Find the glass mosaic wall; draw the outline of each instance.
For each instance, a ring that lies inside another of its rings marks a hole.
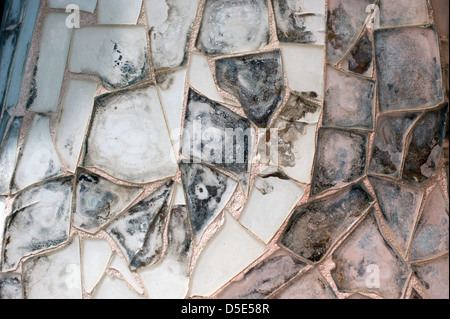
[[[0,130],[0,229],[1,253],[0,298],[142,298],[161,299],[206,298],[229,299],[346,299],[449,298],[449,281],[448,106],[448,0],[7,0],[1,26],[0,45],[0,87],[1,107]]]

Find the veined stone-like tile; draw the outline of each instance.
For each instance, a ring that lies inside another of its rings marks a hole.
[[[325,31],[325,0],[306,0],[272,0],[272,5],[274,9],[276,22],[278,39],[282,42],[292,42],[308,44],[315,44],[324,45]]]
[[[367,30],[364,33],[352,48],[345,58],[343,59],[342,63],[343,69],[366,76],[371,77],[373,76],[373,40],[371,36]]]
[[[387,226],[391,234],[403,250],[403,252],[406,252],[416,220],[424,193],[423,190],[409,185],[375,177],[369,177],[370,182],[375,192],[382,214],[382,219]]]
[[[79,158],[83,142],[84,136],[91,115],[94,98],[98,83],[92,81],[74,80],[70,80],[67,93],[64,100],[56,134],[56,146],[63,160],[70,171],[75,172]]]
[[[98,97],[95,102],[93,119],[86,145],[86,153],[83,166],[98,168],[117,178],[134,183],[148,183],[175,175],[177,168],[169,135],[157,92],[155,87],[150,86],[145,88],[129,91],[122,91],[108,94]]]
[[[255,179],[255,183],[249,197],[241,216],[239,220],[246,228],[256,235],[267,244],[276,233],[297,203],[303,197],[304,190],[286,176],[275,169],[275,171],[266,171]],[[276,209],[274,209],[274,203],[276,203]]]
[[[415,261],[425,260],[444,252],[449,251],[449,209],[448,204],[443,191],[437,184],[434,188],[426,200],[426,203],[413,237],[409,254],[410,260]]]
[[[197,42],[197,48],[208,55],[226,54],[250,51],[264,47],[269,42],[269,28],[267,0],[207,0],[204,9],[201,27]]]
[[[37,182],[63,174],[63,170],[60,159],[56,151],[55,146],[50,131],[50,117],[36,114],[34,118],[23,148],[19,157],[14,176],[13,191],[18,191]]]
[[[13,202],[12,213],[6,220],[2,258],[3,271],[12,270],[16,268],[22,257],[38,253],[57,246],[68,240],[70,224],[70,207],[72,196],[73,187],[72,182],[73,177],[63,177],[33,187],[25,190],[18,194]]]
[[[374,293],[384,298],[391,299],[396,299],[401,297],[403,289],[407,281],[409,275],[409,271],[406,263],[393,250],[389,245],[380,232],[378,224],[375,218],[375,213],[373,208],[361,223],[345,240],[337,249],[333,254],[333,260],[336,266],[332,271],[332,276],[339,290],[347,292]]]
[[[10,114],[5,110],[3,110],[3,115],[1,111],[0,113],[0,146],[2,142],[5,135],[8,124],[11,118]]]
[[[210,224],[224,208],[233,194],[237,186],[237,182],[225,175],[207,166],[199,164],[180,164],[181,175],[183,186],[185,191],[190,218],[190,221],[193,231],[194,240],[198,243],[204,232]]]
[[[136,24],[141,10],[142,4],[142,0],[98,0],[98,24],[127,24],[134,25]]]
[[[283,108],[279,115],[279,119],[281,119],[290,122],[309,123],[313,124],[318,123],[322,110],[321,106],[316,103],[309,100],[300,95],[293,93],[291,93],[287,103]]]
[[[420,264],[413,265],[413,269],[414,273],[422,284],[429,298],[434,299],[449,299],[449,283],[448,279],[449,275],[449,256],[448,254],[443,257],[432,261]]]
[[[421,114],[420,113],[416,113],[407,112],[407,113],[382,115],[377,118],[377,122],[374,141],[369,169],[370,173],[386,175],[398,178],[400,173],[400,167],[403,157],[403,149],[405,138],[413,125]]]
[[[112,269],[118,271],[122,276],[124,280],[140,294],[144,294],[144,290],[143,289],[137,281],[135,275],[136,277],[136,273],[132,273],[129,268],[125,261],[116,254],[114,254],[109,265],[109,269]]]
[[[219,86],[224,90],[235,96],[240,102],[247,117],[259,127],[266,127],[275,111],[282,101],[284,92],[284,82],[282,61],[280,50],[269,52],[221,59],[216,61],[216,75]]]
[[[241,280],[230,283],[215,297],[219,299],[264,299],[283,285],[299,274],[306,264],[291,254],[282,249],[280,249],[257,264],[246,272]]]
[[[266,247],[253,237],[226,211],[224,224],[203,250],[194,268],[191,278],[190,296],[210,296],[219,288],[236,275],[265,252]]]
[[[411,183],[419,184],[429,179],[434,173],[439,162],[444,138],[448,109],[448,104],[446,103],[439,108],[424,113],[422,117],[417,122],[411,132],[407,144],[407,151],[403,167],[402,178]]]
[[[0,299],[7,300],[19,299],[23,299],[22,277],[21,274],[9,273],[0,273]]]
[[[9,193],[10,188],[11,180],[13,176],[16,162],[16,156],[18,144],[19,134],[22,121],[22,117],[16,117],[13,121],[9,129],[9,131],[2,146],[0,142],[1,149],[0,147],[0,194],[5,195]]]
[[[101,279],[107,267],[112,255],[112,250],[109,244],[106,240],[100,239],[83,239],[82,244],[82,255],[81,259],[82,267],[81,265],[82,280],[84,288],[87,292],[92,292],[95,286]]]
[[[48,13],[42,28],[42,33],[40,41],[40,50],[37,64],[34,70],[34,77],[27,106],[31,111],[40,112],[56,112],[57,110],[62,83],[72,36],[72,29],[66,27],[66,20],[68,15],[64,13]]]
[[[78,29],[74,32],[69,62],[68,67],[71,72],[78,73],[84,73],[97,75],[107,89],[111,89],[124,88],[142,81],[149,77],[149,65],[147,53],[147,37],[145,27],[141,26],[88,26]]]
[[[380,12],[380,21],[382,27],[391,26],[403,25],[424,24],[428,23],[428,17],[427,0],[398,0],[394,1],[388,0],[380,0],[379,6]]]
[[[54,252],[49,253],[42,256],[30,259],[25,262],[23,268],[23,282],[25,299],[81,299],[82,295],[80,265],[80,251],[79,240],[76,235],[67,246]]]
[[[434,107],[443,101],[442,78],[437,34],[433,27],[402,27],[400,28],[393,28],[379,29],[374,31],[375,45],[375,51],[380,109],[382,113],[395,110],[420,109]]]
[[[93,13],[95,10],[97,6],[97,0],[48,0],[49,7],[51,8],[55,8],[66,9],[68,5],[73,4],[77,5],[80,9],[88,12]]]
[[[79,169],[77,173],[76,186],[74,195],[75,199],[73,205],[73,226],[93,234],[100,230],[103,226],[107,224],[130,205],[142,192],[142,189],[137,187],[130,187],[118,185],[102,177],[83,169]]]
[[[152,57],[153,65],[156,70],[164,68],[172,68],[185,65],[187,61],[189,40],[191,36],[191,31],[197,12],[199,0],[145,0],[145,4],[147,16],[148,24],[150,31]]]
[[[324,99],[323,126],[330,126],[348,128],[357,128],[369,130],[373,130],[374,126],[375,92],[375,81],[370,80],[341,71],[329,65],[327,67],[325,101]]]
[[[367,191],[358,184],[356,184],[336,194],[308,203],[297,208],[292,215],[280,240],[281,244],[295,253],[313,262],[318,262],[327,254],[329,250],[340,238],[362,215],[369,207],[373,199]]]
[[[366,163],[368,135],[366,132],[361,132],[329,128],[321,128],[319,131],[316,159],[311,189],[311,194],[316,195],[330,188],[340,187],[357,180],[363,176],[365,172]]]
[[[112,300],[140,299],[147,299],[143,296],[138,294],[127,286],[126,282],[116,277],[111,277],[105,274],[102,280],[97,287],[92,295],[93,299]]]

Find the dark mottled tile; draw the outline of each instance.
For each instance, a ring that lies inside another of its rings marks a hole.
[[[347,56],[344,59],[342,63],[343,67],[347,70],[355,73],[367,76],[372,77],[373,73],[373,43],[372,36],[366,31],[351,49]]]
[[[5,274],[0,273],[0,299],[7,300],[19,299],[23,299],[22,277],[21,274],[9,273],[3,273]]]
[[[428,298],[433,299],[449,299],[449,256],[448,254],[440,258],[431,261],[419,264],[416,264],[412,266],[414,274],[415,274],[424,288]]]

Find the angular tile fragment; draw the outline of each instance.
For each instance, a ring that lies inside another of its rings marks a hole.
[[[132,299],[130,300],[139,299],[147,299],[143,296],[138,294],[129,287],[126,282],[116,277],[111,277],[108,275],[104,275],[103,279],[95,290],[92,295],[93,299],[110,300],[121,300]]]
[[[125,24],[134,25],[136,24],[141,10],[142,4],[142,0],[98,0],[98,24]]]
[[[83,286],[87,292],[91,292],[102,277],[107,267],[112,255],[112,250],[109,244],[106,240],[100,239],[87,239],[87,238],[82,241],[81,269]]]
[[[286,176],[275,169],[275,171],[264,172],[256,178],[254,185],[244,209],[239,220],[242,224],[246,228],[256,235],[267,244],[276,233],[297,203],[303,197],[304,190]]]
[[[97,82],[82,80],[70,80],[68,86],[68,90],[65,96],[60,117],[59,118],[55,144],[65,164],[71,172],[75,172],[83,142],[84,136],[90,117],[94,100],[94,95],[98,86]]]
[[[33,258],[26,261],[23,266],[23,282],[25,299],[82,299],[82,294],[80,264],[80,249],[79,240],[76,235],[68,245],[61,249],[49,253],[42,256]]]
[[[216,61],[216,74],[218,85],[224,90],[235,96],[241,104],[247,117],[259,127],[266,127],[275,111],[281,102],[284,94],[284,83],[282,62],[280,50],[269,52],[221,59]]]
[[[281,119],[289,122],[312,123],[318,123],[321,113],[322,109],[318,102],[313,102],[301,95],[295,93],[291,93],[287,103],[283,108],[279,115],[279,119]]]
[[[339,290],[345,292],[374,293],[384,298],[391,299],[397,299],[401,297],[403,289],[407,281],[409,274],[408,266],[401,258],[389,245],[380,232],[378,224],[375,217],[375,212],[373,208],[362,222],[358,226],[344,241],[333,254],[333,259],[335,266],[331,273],[334,280]]]
[[[186,65],[187,60],[189,43],[191,35],[191,31],[197,12],[199,0],[145,0],[148,25],[150,32],[152,59],[153,65],[156,70],[164,68],[173,68]]]
[[[175,175],[177,168],[168,131],[156,89],[153,85],[148,87],[131,91],[121,91],[104,95],[97,98],[94,107],[94,114],[90,131],[85,147],[86,151],[83,166],[98,168],[117,178],[134,183],[148,183]]]
[[[347,55],[342,62],[342,66],[347,70],[352,72],[370,77],[374,76],[373,75],[373,40],[371,36],[368,31],[365,31],[358,41],[355,44]]]
[[[449,254],[435,260],[419,264],[413,265],[413,273],[417,276],[423,287],[424,287],[428,297],[432,299],[449,299]]]
[[[324,99],[323,126],[330,126],[348,128],[357,128],[369,130],[373,130],[374,126],[375,92],[375,81],[370,80],[341,71],[329,65],[327,67],[325,101]]]
[[[18,191],[37,182],[63,174],[63,168],[52,138],[50,131],[50,117],[43,115],[35,115],[19,157],[14,176],[13,191]]]
[[[267,0],[207,0],[205,6],[200,30],[197,41],[197,48],[202,52],[208,55],[226,54],[250,51],[264,47],[269,42],[269,26]]]
[[[74,31],[69,62],[68,67],[71,72],[97,75],[107,89],[113,89],[124,88],[142,81],[149,77],[149,64],[147,54],[147,39],[145,27],[141,26],[87,26]]]
[[[93,13],[95,10],[97,6],[97,0],[48,0],[49,7],[52,8],[66,9],[68,5],[73,4],[77,5],[80,9],[88,12]]]
[[[209,242],[202,252],[194,268],[191,278],[191,283],[189,296],[209,296],[248,266],[252,262],[262,255],[266,251],[266,247],[249,234],[228,212],[224,212],[225,220],[221,228]]]
[[[5,228],[4,241],[2,253],[2,263],[4,271],[15,269],[20,261],[22,257],[32,254],[36,254],[59,245],[67,241],[68,239],[70,223],[70,209],[73,187],[72,183],[73,177],[68,177],[58,178],[45,183],[36,185],[21,192],[16,196],[12,205],[12,213],[7,219],[5,223]]]
[[[409,254],[409,259],[412,261],[419,261],[429,259],[444,252],[449,251],[449,211],[448,202],[443,191],[439,186],[435,186],[431,193],[428,196],[421,217],[414,233]]]
[[[379,4],[380,14],[380,22],[382,27],[391,26],[405,25],[426,24],[428,23],[428,17],[427,0],[398,0],[394,1],[388,0],[380,0]]]
[[[357,183],[333,195],[318,200],[312,201],[307,204],[300,206],[295,210],[288,223],[280,240],[280,244],[302,257],[314,262],[322,260],[329,250],[339,239],[362,215],[369,207],[373,199],[367,191]]]
[[[283,285],[299,274],[306,264],[291,254],[282,249],[280,249],[264,259],[256,265],[245,272],[242,279],[238,281],[232,281],[215,297],[219,299],[264,299],[274,292]]]
[[[107,224],[130,205],[142,192],[142,189],[137,187],[130,187],[118,185],[98,175],[83,169],[78,169],[76,177],[75,199],[73,205],[73,226],[93,234],[99,231],[103,226]]]
[[[379,206],[380,206],[382,219],[394,239],[405,253],[408,248],[409,243],[419,210],[424,193],[422,189],[411,186],[390,180],[370,176],[369,180],[375,192]]]
[[[376,67],[377,71],[379,104],[382,113],[395,110],[420,109],[434,107],[443,101],[442,78],[438,40],[434,27],[400,27],[374,30]]]
[[[364,132],[327,128],[320,128],[318,135],[318,142],[316,154],[316,161],[313,176],[311,190],[311,195],[316,195],[328,189],[343,186],[359,179],[364,175],[366,165],[368,134]]]
[[[409,299],[423,299],[423,297],[413,288],[410,295]]]
[[[237,186],[237,182],[225,175],[205,165],[197,164],[180,164],[181,175],[183,187],[185,191],[190,218],[190,222],[192,227],[195,240],[198,243],[204,232],[211,223],[224,208],[234,193]]]
[[[185,194],[183,187],[181,183],[176,183],[174,189],[174,193],[172,201],[172,205],[175,206],[185,206],[187,205],[186,201]]]
[[[410,134],[403,167],[402,178],[411,183],[419,184],[429,179],[434,173],[439,162],[444,138],[448,109],[448,104],[446,103],[436,109],[424,113],[422,117],[416,123]]]
[[[13,176],[16,162],[16,156],[18,144],[20,129],[22,121],[22,117],[16,117],[13,121],[2,145],[0,142],[0,194],[5,195],[9,193],[11,180]]]
[[[7,300],[14,300],[23,299],[22,277],[21,274],[7,273],[0,273],[0,299]]]
[[[144,294],[144,290],[139,283],[136,278],[138,275],[134,272],[133,274],[130,270],[128,266],[124,260],[117,255],[119,254],[114,254],[109,265],[109,269],[111,269],[119,272],[123,278],[127,283],[129,285],[137,292],[140,294]]]

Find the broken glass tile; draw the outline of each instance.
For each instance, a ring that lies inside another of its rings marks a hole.
[[[371,36],[368,31],[365,31],[361,37],[351,49],[347,56],[343,59],[342,64],[344,69],[352,72],[371,77],[373,76],[373,41]]]
[[[115,300],[138,299],[146,299],[144,296],[139,294],[130,288],[125,281],[116,277],[112,277],[105,274],[93,293],[92,297],[93,299],[108,300]]]
[[[420,282],[425,289],[428,297],[432,299],[449,299],[449,256],[448,254],[438,259],[435,259],[431,261],[419,264],[416,264],[412,266],[414,274],[417,276]]]
[[[429,194],[424,207],[424,210],[414,233],[409,254],[409,259],[413,261],[419,261],[432,258],[432,257],[447,251],[449,250],[449,211],[448,202],[443,191],[440,186],[435,186],[431,193]]]
[[[136,24],[141,11],[142,4],[142,0],[98,0],[98,24],[123,24],[134,25]]]
[[[425,112],[421,118],[416,123],[409,136],[409,140],[403,168],[402,178],[408,182],[418,184],[422,183],[428,179],[434,174],[440,158],[445,132],[446,123],[448,108],[448,104],[446,103],[437,109]]]
[[[400,167],[403,157],[403,149],[405,138],[413,125],[421,114],[419,113],[414,113],[408,112],[403,114],[382,115],[377,118],[377,121],[371,159],[369,167],[369,172],[371,173],[385,175],[398,178],[400,173]]]
[[[394,250],[390,246],[381,233],[375,215],[375,211],[373,208],[362,222],[358,226],[344,241],[333,254],[333,260],[335,264],[335,268],[331,271],[332,276],[339,290],[345,292],[373,293],[388,299],[395,299],[400,298],[405,285],[409,276],[408,266]]]
[[[52,180],[27,189],[19,193],[14,200],[12,207],[12,213],[7,219],[5,223],[5,229],[2,259],[3,270],[8,271],[16,268],[22,257],[38,253],[57,246],[67,241],[68,239],[70,223],[70,208],[73,188],[72,183],[73,178],[70,176]]]
[[[275,51],[221,59],[216,61],[216,74],[218,85],[224,90],[235,96],[240,102],[247,117],[259,127],[267,127],[271,117],[283,99],[284,91],[284,83],[282,62],[280,50]]]
[[[97,6],[97,0],[48,0],[48,4],[50,8],[53,8],[66,9],[68,5],[73,4],[77,5],[80,9],[91,13],[95,13],[94,12]]]
[[[360,184],[355,184],[335,194],[309,203],[298,207],[294,212],[289,221],[280,240],[280,244],[296,254],[313,262],[317,262],[321,260],[325,257],[329,250],[339,239],[362,215],[369,207],[374,199],[369,194]]]
[[[185,65],[187,61],[189,43],[191,35],[191,31],[197,12],[199,0],[145,0],[147,16],[148,26],[150,30],[150,37],[153,67],[157,70],[164,68],[172,68]]]
[[[373,130],[374,126],[375,90],[375,81],[354,75],[353,74],[341,71],[329,65],[328,64],[326,74],[326,87],[323,116],[323,126],[330,126],[348,128],[357,128],[369,130]]]
[[[211,223],[224,208],[234,193],[237,186],[237,182],[225,175],[205,165],[197,164],[180,164],[181,175],[183,187],[185,191],[190,218],[190,221],[193,231],[194,240],[198,243],[204,232]]]
[[[54,144],[50,131],[50,117],[36,114],[34,118],[19,157],[14,176],[13,189],[16,192],[35,183],[60,175],[64,173],[62,165]]]
[[[106,240],[100,239],[89,239],[87,238],[82,241],[81,269],[82,279],[84,289],[88,292],[92,292],[92,291],[96,285],[101,279],[111,258],[112,250],[109,244]]]
[[[266,247],[257,240],[238,222],[226,211],[224,214],[225,222],[203,250],[195,266],[191,277],[190,296],[210,296],[218,289],[243,270],[252,262],[262,255],[266,251]]]
[[[312,123],[318,123],[321,113],[322,108],[317,102],[313,102],[295,93],[291,93],[289,98],[286,104],[283,108],[279,115],[279,119],[281,119],[289,122]]]
[[[303,189],[285,175],[276,170],[264,171],[261,175],[256,178],[254,185],[241,216],[239,220],[242,224],[246,228],[256,235],[266,243],[268,243],[276,233],[290,213],[294,207],[302,197],[304,193]],[[277,203],[275,210],[273,203]]]
[[[142,192],[142,189],[137,187],[130,187],[118,185],[100,176],[80,168],[77,172],[76,180],[75,199],[73,205],[73,226],[93,234],[99,231],[103,226],[107,224],[130,205]]]
[[[299,274],[306,264],[291,254],[282,249],[280,249],[272,254],[244,273],[243,278],[237,281],[232,281],[215,297],[219,299],[264,299],[274,292],[283,285]]]
[[[443,101],[442,75],[438,39],[434,27],[400,27],[374,30],[376,67],[377,71],[379,104],[381,113],[394,110],[419,109],[434,107]]]
[[[379,0],[380,19],[381,27],[392,26],[405,25],[428,24],[428,17],[427,0],[398,0],[394,1],[390,0]]]
[[[316,161],[313,176],[311,190],[311,195],[316,195],[328,189],[343,186],[357,180],[363,176],[365,172],[366,163],[368,135],[366,132],[346,130],[330,128],[320,128],[318,135],[318,140],[316,156]]]
[[[107,89],[124,88],[142,81],[149,77],[149,65],[147,53],[147,40],[146,31],[144,26],[86,26],[74,31],[68,67],[71,72],[97,75]]]
[[[146,183],[166,178],[175,175],[177,168],[169,135],[156,88],[152,86],[130,91],[122,91],[106,94],[97,98],[94,107],[94,113],[91,127],[85,147],[86,151],[83,166],[98,168],[117,178],[134,183]]]
[[[0,299],[7,300],[23,299],[22,277],[21,274],[7,273],[0,273]]]
[[[16,117],[13,121],[10,127],[7,135],[2,145],[0,142],[1,149],[0,147],[0,194],[5,195],[9,193],[11,180],[12,179],[16,162],[16,155],[21,124],[22,122],[22,117]]]
[[[301,0],[296,0],[292,1],[286,0],[272,0],[272,4],[274,11],[277,29],[277,33],[279,41],[284,42],[292,42],[308,44],[316,44],[323,45],[325,36],[325,0],[309,0],[305,1]]]
[[[140,294],[144,294],[144,290],[141,286],[137,280],[138,275],[134,272],[132,273],[129,268],[125,260],[121,258],[118,254],[114,254],[109,265],[109,269],[111,269],[120,273],[122,277],[127,283],[129,285],[137,292]]]
[[[390,180],[383,179],[375,177],[369,177],[369,180],[375,192],[381,211],[381,216],[389,231],[403,251],[406,252],[416,220],[424,193],[422,189],[411,186]]]
[[[204,9],[201,27],[197,41],[197,48],[202,52],[208,55],[226,54],[250,51],[259,49],[267,45],[269,41],[269,28],[267,0],[207,0]]]
[[[80,267],[80,247],[78,237],[76,235],[68,245],[60,249],[38,257],[32,258],[26,261],[23,266],[23,282],[25,299],[82,299],[82,293]]]

